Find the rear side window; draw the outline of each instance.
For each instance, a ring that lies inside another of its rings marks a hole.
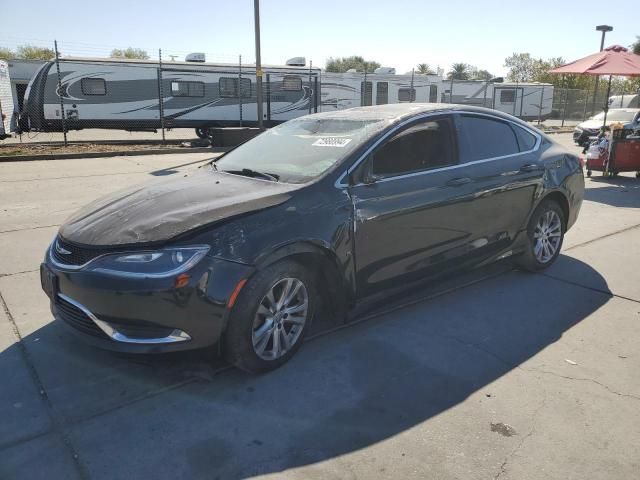
[[[515,132],[520,151],[523,152],[528,151],[533,149],[536,143],[536,137],[525,129],[512,124],[511,126]]]
[[[520,149],[516,135],[509,123],[499,120],[486,117],[473,116],[469,115],[461,115],[459,119],[459,141],[460,159],[461,163],[498,157],[520,153]]]
[[[239,98],[238,85],[238,78],[226,77],[221,77],[219,80],[219,96],[225,98]],[[244,98],[251,97],[251,81],[248,79],[242,78],[240,83],[242,96]]]
[[[81,78],[81,90],[84,95],[106,95],[106,81],[102,78]]]
[[[394,136],[373,154],[371,168],[373,175],[385,178],[446,166],[454,163],[454,157],[452,145],[452,130],[450,121],[446,119],[441,119],[421,123],[408,128]]]

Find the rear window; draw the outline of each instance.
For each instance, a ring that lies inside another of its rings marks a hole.
[[[520,148],[514,131],[509,123],[494,118],[466,115],[461,115],[459,120],[460,132],[460,159],[461,163],[498,157],[520,153]]]
[[[536,143],[536,138],[533,134],[522,128],[512,124],[511,126],[515,132],[520,151],[523,152],[528,151],[533,149]]]

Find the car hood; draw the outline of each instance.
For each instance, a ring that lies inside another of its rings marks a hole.
[[[99,199],[88,205],[70,217],[60,228],[59,233],[65,240],[80,244],[106,246],[162,242],[194,229],[239,215],[271,207],[286,202],[290,197],[290,192],[299,189],[301,185],[286,184],[251,178],[214,171],[209,165],[180,178],[153,182],[128,188]]]
[[[595,130],[599,130],[603,125],[603,120],[587,120],[577,125],[578,128],[582,129]],[[616,120],[611,120],[607,119],[606,125],[611,125],[617,123],[622,123],[626,125],[629,123],[625,122],[621,122]]]

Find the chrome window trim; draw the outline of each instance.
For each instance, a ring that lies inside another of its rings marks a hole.
[[[528,125],[523,125],[518,122],[488,113],[463,110],[439,110],[425,113],[414,116],[399,123],[368,148],[336,181],[334,185],[338,188],[350,187],[349,183],[344,181],[345,177],[348,177],[370,154],[373,150],[403,127],[417,120],[426,119],[430,117],[447,115],[464,114],[486,117],[494,120],[506,122],[514,125],[525,130],[536,138],[536,142],[533,148],[523,152],[467,162],[450,165],[444,167],[429,169],[381,179],[374,183],[381,183],[387,181],[440,172],[460,168],[465,166],[485,163],[532,153],[538,150],[542,142],[542,136]],[[352,186],[360,186],[365,184],[359,183]]]
[[[149,338],[132,338],[118,331],[108,323],[97,318],[88,308],[64,294],[58,293],[59,297],[82,311],[89,318],[108,336],[113,340],[121,343],[140,344],[161,344],[181,342],[191,340],[191,337],[185,332],[178,329],[174,329],[171,334],[165,337]]]

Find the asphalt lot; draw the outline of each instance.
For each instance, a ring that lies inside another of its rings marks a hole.
[[[640,461],[640,182],[631,175],[587,180],[586,199],[577,225],[568,233],[562,255],[545,274],[524,274],[504,263],[431,285],[400,299],[358,323],[311,339],[288,365],[265,376],[250,376],[212,360],[207,352],[151,357],[120,356],[85,346],[52,321],[47,299],[40,289],[37,267],[59,224],[77,208],[100,195],[131,184],[197,167],[207,153],[0,164],[0,380],[0,479],[112,479],[116,478],[219,479],[259,476],[296,479],[366,478],[509,479],[637,479]],[[570,146],[569,134],[553,137]]]

